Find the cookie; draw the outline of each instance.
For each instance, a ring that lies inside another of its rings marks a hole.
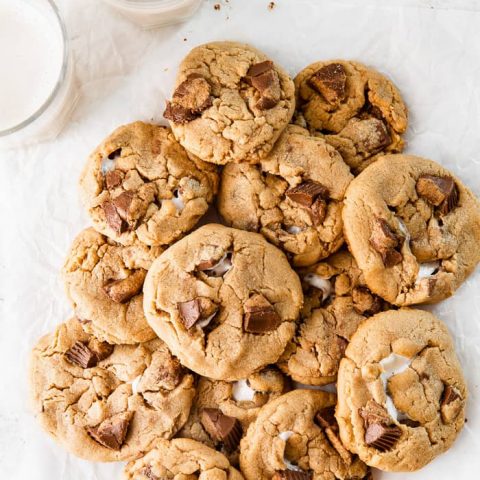
[[[139,122],[135,122],[118,128],[101,143],[90,156],[80,178],[80,189],[81,197],[96,230],[122,244],[130,245],[138,241],[150,246],[168,245],[193,228],[198,221],[206,212],[216,192],[218,176],[215,168],[189,155],[175,139],[168,128]]]
[[[403,135],[407,128],[407,109],[398,90],[392,82],[380,73],[357,62],[340,60],[315,62],[301,71],[294,80],[297,92],[297,105],[301,123],[305,123],[312,131],[316,131],[338,150],[347,164],[356,172],[363,170],[367,165],[375,161],[380,154],[400,152],[404,149]]]
[[[189,438],[199,441],[208,446],[222,451],[234,466],[238,464],[238,442],[250,423],[255,420],[262,406],[280,396],[289,389],[289,383],[282,373],[273,367],[269,367],[251,375],[247,378],[236,382],[227,382],[200,377],[197,384],[195,396],[189,418],[184,426],[177,435],[180,437]],[[234,442],[225,442],[230,431],[223,432],[215,428],[219,421],[211,422],[212,417],[231,423],[233,431],[239,432]]]
[[[370,292],[366,285],[361,271],[348,251],[343,250],[333,255],[323,262],[298,271],[301,279],[304,292],[304,305],[295,335],[277,363],[280,369],[296,381],[308,385],[322,385],[333,383],[336,379],[339,364],[350,339],[362,321],[376,313],[388,308],[387,302]]]
[[[344,232],[351,251],[364,275],[366,283],[370,290],[393,304],[401,306],[422,303],[432,303],[450,296],[473,270],[480,259],[480,203],[461,181],[440,165],[432,161],[409,155],[391,155],[382,158],[368,168],[352,182],[347,190],[343,212]]]
[[[154,331],[149,327],[143,312],[143,284],[148,269],[153,261],[162,251],[161,247],[148,247],[138,242],[134,245],[123,246],[90,228],[81,232],[74,241],[62,271],[62,275],[67,295],[75,311],[77,318],[81,319],[85,331],[94,335],[99,339],[114,344],[130,344],[144,342],[156,338]]]
[[[255,163],[266,155],[292,117],[295,106],[295,96],[293,82],[282,68],[272,62],[261,52],[248,45],[234,42],[213,42],[196,47],[184,59],[179,68],[172,100],[168,102],[164,115],[169,121],[176,138],[187,150],[205,161],[223,165],[230,162],[246,161]]]
[[[34,412],[44,430],[56,441],[72,453],[84,459],[104,462],[128,460],[154,446],[159,438],[171,438],[186,422],[195,391],[193,376],[184,369],[172,355],[164,343],[158,339],[135,345],[111,345],[99,340],[83,331],[80,321],[73,319],[62,324],[51,334],[44,336],[33,349],[29,371],[31,396]]]
[[[227,458],[220,453],[194,440],[181,438],[170,440],[159,440],[153,449],[139,458],[128,463],[125,468],[124,480],[193,480],[198,478],[204,480],[243,480],[243,476],[234,468],[230,464]]]
[[[289,125],[269,155],[257,166],[245,164],[230,164],[224,167],[222,174],[221,185],[217,202],[219,211],[227,224],[237,228],[260,232],[270,241],[284,250],[296,266],[310,265],[338,250],[343,242],[343,235],[341,214],[343,198],[347,187],[353,178],[348,167],[337,152],[322,139],[309,135],[307,130],[297,126]]]
[[[456,356],[452,339],[445,325],[429,312],[409,309],[380,313],[365,321],[356,332],[346,350],[346,357],[341,362],[338,377],[338,402],[336,414],[343,444],[369,465],[387,471],[412,471],[421,468],[450,447],[464,424],[465,406],[467,392],[460,365]]]
[[[276,362],[294,333],[295,325],[303,300],[301,285],[297,275],[291,268],[284,254],[258,234],[234,229],[211,223],[200,228],[173,245],[154,261],[146,277],[144,288],[144,310],[148,322],[159,337],[163,339],[183,364],[200,375],[218,380],[233,381],[248,378],[251,374],[265,366]]]
[[[294,390],[269,403],[262,408],[255,422],[251,424],[241,443],[240,463],[243,474],[247,480],[282,480],[359,479],[368,478],[369,473],[366,465],[345,449],[338,438],[338,426],[333,415],[335,407],[336,398],[334,394],[316,390]]]

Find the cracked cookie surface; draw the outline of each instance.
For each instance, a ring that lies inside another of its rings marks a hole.
[[[407,109],[398,90],[389,79],[378,72],[357,62],[340,60],[315,62],[301,71],[295,78],[295,84],[297,91],[297,108],[300,113],[298,120],[320,135],[338,150],[347,164],[357,173],[376,160],[380,154],[402,152],[404,145],[402,135],[407,129]]]
[[[166,345],[159,339],[135,345],[109,345],[84,332],[79,320],[73,319],[62,324],[51,334],[44,336],[33,349],[30,365],[30,387],[32,404],[36,417],[45,431],[56,441],[73,454],[91,461],[118,461],[131,459],[152,446],[161,438],[171,438],[187,420],[194,393],[193,375],[187,372],[171,354]]]
[[[344,448],[338,437],[338,427],[333,415],[336,399],[335,395],[321,391],[305,390],[294,390],[263,406],[255,422],[251,424],[241,443],[240,463],[243,474],[247,480],[269,480],[273,478],[293,478],[317,480],[350,480],[367,478],[368,467]],[[298,477],[285,477],[280,474],[286,471],[297,472]]]
[[[307,130],[293,125],[289,125],[270,153],[259,165],[237,164],[229,164],[223,169],[219,194],[217,200],[218,209],[227,223],[236,228],[260,232],[270,241],[284,250],[291,257],[293,265],[300,266],[310,265],[338,250],[343,243],[342,202],[347,187],[353,178],[348,167],[337,152],[323,140],[309,135]]]
[[[465,406],[467,391],[461,368],[455,353],[453,342],[445,325],[429,312],[409,309],[380,313],[364,322],[354,335],[346,351],[346,357],[341,361],[338,378],[338,402],[336,414],[343,443],[369,465],[388,471],[412,471],[421,468],[450,447],[464,424]],[[402,359],[403,363],[401,367],[386,368],[386,362],[391,362],[391,356]]]
[[[308,385],[324,385],[335,382],[339,364],[350,339],[362,321],[372,315],[388,308],[387,302],[370,292],[366,286],[362,273],[350,253],[346,249],[336,253],[323,262],[297,271],[301,279],[304,292],[304,304],[295,334],[277,363],[280,369],[296,381]]]
[[[169,120],[176,138],[187,150],[205,161],[220,164],[231,162],[245,161],[256,163],[268,153],[282,131],[291,119],[295,104],[294,83],[282,68],[272,62],[261,52],[248,45],[232,42],[214,42],[194,48],[181,63],[176,82],[176,88],[171,102],[167,104],[165,115]]]
[[[480,259],[480,203],[462,182],[437,163],[419,157],[406,155],[390,155],[382,158],[362,172],[350,185],[346,192],[343,214],[345,236],[354,257],[363,273],[370,290],[396,306],[436,302],[451,295],[473,270]]]
[[[204,427],[205,419],[201,418],[205,409],[218,409],[224,415],[236,419],[240,422],[242,436],[246,432],[247,428],[256,418],[260,410],[264,405],[285,393],[290,387],[288,380],[275,367],[268,367],[237,382],[228,382],[200,377],[197,382],[196,393],[190,415],[184,427],[178,432],[177,436],[197,440],[210,447],[221,451],[230,461],[234,465],[238,465],[238,444],[231,449],[227,448],[221,438],[217,438]]]
[[[125,469],[123,479],[128,480],[193,480],[197,479],[208,480],[243,480],[243,476],[234,468],[230,464],[227,458],[220,453],[194,440],[182,438],[177,438],[172,440],[159,440],[154,448],[141,457],[128,463]]]
[[[246,378],[254,372],[276,361],[293,335],[303,297],[300,281],[281,251],[269,243],[259,234],[237,230],[220,225],[210,224],[198,229],[165,251],[152,265],[147,275],[144,288],[144,308],[147,321],[160,338],[164,340],[183,364],[200,375],[215,379],[232,381]]]
[[[135,122],[118,128],[101,143],[90,156],[80,178],[80,191],[83,203],[92,219],[95,229],[120,243],[129,245],[139,241],[149,246],[168,245],[193,228],[198,221],[206,212],[217,190],[218,176],[215,167],[190,156],[176,140],[169,128],[140,122]]]
[[[134,245],[123,246],[90,228],[80,233],[73,243],[62,271],[66,292],[78,318],[82,320],[84,330],[94,335],[99,339],[114,344],[128,344],[144,342],[156,338],[155,334],[146,321],[143,311],[143,284],[148,269],[153,261],[163,250],[159,247],[148,247],[138,242]]]

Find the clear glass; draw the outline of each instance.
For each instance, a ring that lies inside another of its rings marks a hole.
[[[54,138],[60,133],[75,105],[78,97],[74,75],[73,59],[70,50],[65,24],[57,7],[53,0],[14,0],[16,8],[33,8],[45,18],[53,35],[57,38],[62,52],[61,67],[57,78],[52,89],[48,93],[45,99],[37,109],[26,118],[12,126],[0,131],[0,148],[11,148]]]
[[[173,24],[181,22],[192,16],[201,4],[202,0],[103,0],[112,6],[129,19],[144,28],[151,28]]]

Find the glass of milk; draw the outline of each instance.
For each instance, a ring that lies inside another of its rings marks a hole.
[[[77,96],[73,72],[73,63],[69,50],[65,27],[58,10],[53,0],[0,0],[0,61],[2,66],[0,77],[0,148],[9,148],[54,138],[63,127],[76,102]]]
[[[114,7],[125,16],[142,27],[145,28],[151,28],[173,24],[182,22],[192,15],[198,8],[202,0],[104,0],[109,4]]]

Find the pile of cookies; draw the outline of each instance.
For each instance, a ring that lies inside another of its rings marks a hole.
[[[466,386],[447,326],[429,312],[407,306],[439,301],[453,294],[480,261],[480,203],[458,178],[433,161],[402,154],[408,112],[396,87],[386,77],[361,64],[349,61],[322,61],[306,67],[292,81],[284,70],[255,48],[232,42],[216,42],[194,48],[180,65],[175,90],[164,114],[172,128],[138,122],[118,128],[90,155],[80,180],[82,200],[94,225],[77,235],[61,273],[75,315],[34,346],[31,362],[31,392],[37,420],[56,441],[75,455],[93,461],[128,461],[124,478],[139,480],[245,479],[250,480],[372,479],[371,466],[387,471],[411,471],[421,468],[451,446],[465,422]],[[215,203],[224,223],[197,226]]]

